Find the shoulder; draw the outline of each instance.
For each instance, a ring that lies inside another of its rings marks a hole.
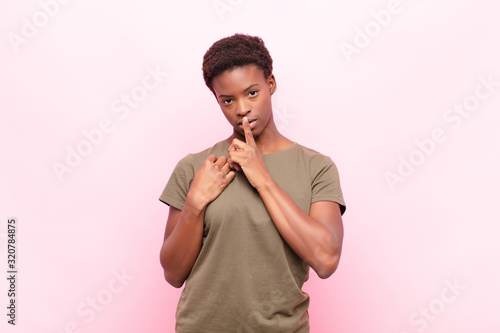
[[[329,165],[335,165],[333,161],[330,157],[311,148],[302,145],[298,143],[293,143],[294,149],[298,155],[308,162],[311,167],[317,167]]]
[[[313,197],[312,198],[312,202],[323,201],[331,201],[336,202],[340,205],[341,214],[345,213],[346,208],[340,184],[340,179],[337,167],[331,158],[313,149],[298,145],[297,149],[308,161],[311,180]]]

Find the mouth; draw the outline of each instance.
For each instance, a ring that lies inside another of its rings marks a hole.
[[[257,121],[257,119],[249,119],[249,125],[250,129],[253,129],[254,128]],[[237,124],[240,129],[244,130],[243,125],[243,120],[242,120],[237,123]]]

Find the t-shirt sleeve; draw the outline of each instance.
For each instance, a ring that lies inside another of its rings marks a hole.
[[[186,198],[188,192],[195,174],[192,155],[188,155],[180,160],[174,169],[168,182],[159,198],[159,200],[180,210],[183,209]]]
[[[338,170],[332,159],[326,156],[322,156],[316,159],[317,164],[313,170],[315,170],[312,176],[312,196],[311,203],[319,201],[331,201],[336,202],[340,205],[341,214],[345,213],[346,207],[341,188]]]

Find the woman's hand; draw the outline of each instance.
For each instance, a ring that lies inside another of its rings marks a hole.
[[[232,180],[235,176],[235,172],[230,170],[230,166],[227,162],[226,156],[216,157],[216,155],[212,154],[205,160],[200,168],[195,175],[188,196],[191,195],[194,203],[199,207],[204,207],[217,198]]]
[[[257,189],[265,183],[270,177],[254,139],[253,135],[251,131],[247,117],[244,117],[242,122],[245,135],[245,142],[235,138],[229,148],[229,158],[228,162],[230,167],[238,170],[242,170],[252,186]]]

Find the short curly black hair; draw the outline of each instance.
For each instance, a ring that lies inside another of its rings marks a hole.
[[[235,34],[235,35],[221,39],[214,43],[205,54],[203,58],[203,77],[208,88],[215,94],[212,85],[213,79],[220,75],[227,70],[230,70],[236,67],[242,67],[250,64],[254,64],[262,70],[266,79],[272,74],[272,59],[270,54],[263,41],[260,37],[241,34]]]

